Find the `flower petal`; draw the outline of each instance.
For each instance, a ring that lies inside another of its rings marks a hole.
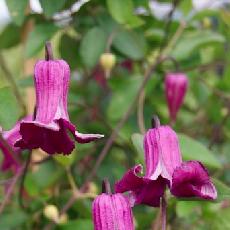
[[[117,193],[121,193],[129,191],[132,191],[140,188],[145,185],[145,183],[142,177],[139,177],[138,174],[142,172],[143,168],[141,164],[137,165],[132,168],[125,173],[121,180],[115,183],[115,190]]]
[[[66,128],[61,122],[55,121],[57,124],[58,129],[53,128],[48,125],[46,126],[40,124],[36,122],[22,122],[21,124],[20,131],[21,135],[22,133],[23,139],[20,140],[14,145],[23,148],[33,149],[36,148],[40,148],[45,151],[49,154],[60,153],[66,154],[70,154],[74,148],[75,147],[74,142],[69,136]]]
[[[75,128],[75,126],[68,121],[64,119],[60,119],[59,123],[60,121],[73,135],[75,139],[78,143],[88,143],[104,137],[104,135],[98,134],[85,134],[78,132]]]
[[[141,165],[137,165],[131,169],[124,175],[122,179],[115,184],[115,191],[117,192],[121,192],[121,193],[129,191],[130,193],[130,202],[132,207],[135,204],[144,204],[149,205],[155,207],[159,207],[160,203],[160,199],[164,192],[167,181],[161,177],[154,181],[147,178],[140,177],[136,174],[138,174],[142,171],[142,167]]]
[[[146,166],[146,177],[150,179],[155,180],[161,175],[162,177],[171,181],[173,172],[176,167],[180,165],[182,161],[178,140],[176,133],[168,126],[161,126],[157,128],[149,129],[145,136],[144,141],[145,158]]]
[[[217,197],[217,192],[215,187],[211,181],[208,174],[207,170],[205,168],[200,162],[196,161],[189,161],[181,164],[181,166],[177,167],[174,172],[173,175],[171,190],[172,194],[178,197],[196,197],[204,199],[216,199]]]
[[[125,230],[134,230],[133,218],[132,213],[131,207],[129,206],[129,202],[127,198],[121,194],[119,193],[111,195],[109,194],[105,194],[103,193],[96,198],[93,203],[92,210],[93,215],[94,229],[97,230],[110,230],[114,229]]]
[[[20,165],[15,154],[17,154],[19,153],[21,149],[16,147],[14,147],[14,145],[21,137],[19,130],[20,130],[20,122],[23,121],[28,121],[32,120],[32,116],[30,115],[29,115],[25,117],[20,121],[18,121],[12,129],[7,131],[0,131],[2,134],[2,138],[0,138],[0,149],[2,150],[4,157],[3,162],[1,166],[1,169],[4,171],[9,169],[10,168],[14,169],[12,170],[17,170]]]

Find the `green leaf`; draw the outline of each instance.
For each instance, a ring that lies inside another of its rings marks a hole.
[[[40,165],[39,169],[35,172],[29,172],[26,178],[25,183],[26,191],[31,195],[36,195],[44,189],[54,184],[61,176],[64,172],[64,169],[60,167],[56,164],[53,162],[49,161]]]
[[[73,38],[66,34],[63,34],[60,40],[59,49],[60,53],[62,58],[67,61],[71,68],[72,69],[76,68],[77,65],[80,61],[78,50],[79,50],[79,44],[77,40]]]
[[[113,41],[113,45],[119,52],[132,59],[137,60],[144,58],[146,51],[146,41],[144,36],[142,33],[138,33],[134,31],[123,30],[119,30],[115,37]]]
[[[177,216],[181,218],[185,218],[191,216],[197,208],[198,206],[199,208],[199,202],[197,201],[189,201],[191,202],[184,201],[181,201],[177,202],[176,206],[176,210]]]
[[[74,162],[75,158],[76,158],[74,153],[69,154],[71,155],[67,155],[57,154],[55,155],[54,158],[57,162],[64,166],[69,166]]]
[[[221,168],[221,164],[220,163],[213,153],[205,146],[199,142],[183,134],[178,134],[179,141],[182,155],[184,160],[197,160],[201,162],[206,166],[213,168],[217,168],[217,169]]]
[[[88,219],[77,219],[79,220],[70,221],[66,224],[61,225],[58,229],[63,230],[77,230],[75,229],[84,230],[93,230],[93,227],[92,220]]]
[[[113,90],[113,95],[111,99],[110,103],[108,107],[107,114],[110,120],[115,121],[119,119],[126,111],[128,107],[132,101],[137,91],[140,84],[140,82],[142,78],[138,76],[136,77],[126,78],[122,79],[120,83],[121,83],[120,86]],[[127,85],[129,90],[125,90],[127,89]],[[117,78],[116,81],[118,81]]]
[[[0,126],[1,126],[6,130],[12,128],[12,127],[19,118],[20,114],[20,109],[18,105],[18,103],[10,88],[6,87],[2,88],[0,88]]]
[[[7,49],[12,47],[20,43],[20,28],[14,24],[10,23],[12,24],[7,25],[1,33],[0,36],[0,49]]]
[[[29,33],[27,44],[26,42],[25,53],[26,57],[29,58],[33,56],[39,52],[44,46],[46,41],[50,39],[55,33],[57,31],[57,27],[55,25],[51,24],[38,24],[40,25],[36,25],[33,30]]]
[[[215,201],[220,202],[227,199],[229,200],[230,198],[230,187],[225,184],[217,179],[215,178],[212,179],[212,180],[217,190],[217,195],[218,193],[217,200]]]
[[[132,27],[134,27],[142,25],[144,23],[142,19],[141,19],[135,15],[134,14],[134,6],[132,0],[115,0],[117,1],[111,0],[107,0],[107,3],[108,9],[111,15],[118,23],[123,24],[128,24]]]
[[[105,51],[106,41],[106,35],[102,29],[98,27],[93,27],[95,28],[90,29],[84,36],[81,42],[80,47],[80,54],[83,61],[86,66],[91,68],[95,66],[96,65],[101,54]]]
[[[0,225],[2,230],[19,229],[19,226],[26,222],[28,218],[28,217],[25,213],[20,210],[15,210],[9,213],[2,213],[0,217]]]
[[[25,12],[28,2],[28,0],[7,0],[6,2],[13,21],[16,25],[21,26],[24,21],[25,16]]]
[[[215,43],[221,43],[225,42],[225,38],[222,35],[215,32],[207,31],[197,31],[193,32],[187,32],[179,41],[176,46],[173,50],[171,55],[175,58],[180,60],[183,59],[189,58],[189,56],[201,46],[207,45]]]
[[[65,4],[66,0],[39,0],[42,8],[44,12],[44,14],[48,17],[50,17],[54,15],[54,13],[55,13],[62,9],[62,8]]]

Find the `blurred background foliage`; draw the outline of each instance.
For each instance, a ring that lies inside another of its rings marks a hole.
[[[99,142],[83,145],[76,144],[74,152],[69,157],[55,156],[40,164],[31,164],[26,177],[23,198],[30,212],[20,208],[18,200],[18,184],[9,202],[0,217],[1,230],[24,229],[44,229],[50,221],[43,215],[43,208],[48,204],[55,204],[60,211],[72,194],[72,184],[81,187],[96,161],[113,129],[126,112],[137,92],[143,79],[146,68],[154,62],[163,44],[167,55],[174,58],[179,63],[179,71],[186,73],[189,78],[189,89],[174,127],[179,137],[184,160],[196,159],[204,163],[213,178],[219,193],[218,200],[214,202],[176,200],[170,197],[168,209],[168,229],[225,230],[230,229],[230,122],[229,118],[230,110],[230,1],[200,0],[182,0],[178,2],[171,19],[171,23],[167,23],[169,15],[173,7],[172,1],[136,0],[31,0],[2,0],[0,5],[2,14],[0,21],[0,124],[5,130],[10,129],[24,113],[23,102],[25,103],[27,112],[32,114],[34,105],[33,82],[33,68],[36,60],[44,58],[44,43],[48,40],[52,41],[55,57],[65,59],[71,67],[71,87],[69,95],[69,111],[71,119],[81,132],[90,132],[105,133],[105,138]],[[106,176],[113,183],[121,177],[127,168],[143,161],[142,136],[138,125],[137,104],[125,125],[119,130],[119,134],[92,181],[87,184],[86,191],[99,194],[101,180]],[[176,69],[171,61],[158,65],[145,89],[144,118],[146,128],[149,128],[152,114],[158,114],[162,124],[167,124],[169,120],[163,85],[165,73]],[[67,213],[69,219],[54,227],[61,230],[84,229],[89,230],[93,228],[91,218],[91,199],[77,199]],[[134,207],[136,230],[160,229],[157,225],[159,210],[143,206]],[[116,56],[116,63],[108,79],[99,62],[100,55],[108,51]],[[0,174],[2,182],[14,176],[10,172]],[[5,199],[6,189],[3,183],[1,187],[0,198],[1,202]],[[34,160],[44,157],[39,151],[33,151]],[[26,152],[21,155],[26,158]]]

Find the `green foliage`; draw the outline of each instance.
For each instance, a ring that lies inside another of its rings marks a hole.
[[[28,215],[22,211],[20,210],[15,210],[12,212],[8,213],[4,213],[4,214],[0,216],[0,221],[1,229],[6,230],[19,229],[18,227],[25,223],[28,219]]]
[[[39,0],[41,4],[42,9],[44,10],[44,14],[48,17],[54,16],[53,15],[53,14],[59,11],[63,7],[66,2],[66,0],[57,0],[59,1],[51,0]]]
[[[20,109],[16,99],[12,92],[10,88],[6,87],[0,89],[0,123],[3,127],[5,129],[11,129],[11,128],[15,123],[19,117],[20,115]]]
[[[107,0],[107,3],[108,9],[113,18],[119,23],[123,24],[127,24],[131,26],[132,27],[134,27],[142,25],[144,22],[138,17],[133,14],[134,8],[133,1],[131,0],[117,0],[115,1],[111,0]]]
[[[7,6],[9,10],[13,21],[16,25],[21,26],[24,21],[25,17],[25,13],[28,2],[28,0],[19,0],[21,1],[15,0],[6,0]]]
[[[196,31],[194,32],[187,32],[178,42],[175,48],[172,53],[172,56],[179,60],[188,58],[193,52],[198,50],[201,46],[203,47],[207,45],[212,45],[216,43],[223,43],[225,40],[225,38],[221,35],[217,33],[209,31]]]
[[[25,51],[25,55],[27,58],[31,57],[35,55],[44,47],[44,43],[48,40],[54,35],[57,30],[57,28],[55,25],[51,24],[38,24],[40,25],[36,25],[36,27],[30,33],[28,37],[28,41],[26,45]]]
[[[64,230],[73,230],[77,229],[86,230],[92,230],[93,228],[92,221],[89,219],[84,219],[80,220],[72,221],[68,222],[70,223],[64,224],[57,229]]]
[[[146,42],[144,36],[138,32],[125,30],[121,30],[115,37],[113,43],[114,47],[120,52],[129,58],[136,60],[138,60],[144,57],[146,52]]]
[[[210,150],[199,142],[183,134],[179,134],[179,141],[183,158],[185,160],[196,160],[200,161],[205,165],[209,167],[216,168],[221,168],[221,165],[217,158],[214,155]]]
[[[106,36],[104,32],[101,28],[97,27],[90,29],[84,36],[81,42],[80,49],[80,54],[83,62],[86,66],[90,68],[94,67],[97,63],[100,56],[105,50],[106,44]],[[96,42],[95,40],[96,38]]]
[[[13,24],[10,24],[1,32],[0,37],[1,44],[0,45],[0,49],[7,49],[12,47],[20,43],[20,28],[17,26]]]

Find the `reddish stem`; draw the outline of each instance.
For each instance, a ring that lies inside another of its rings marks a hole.
[[[45,59],[46,61],[53,60],[53,54],[51,42],[47,41],[45,44]]]

